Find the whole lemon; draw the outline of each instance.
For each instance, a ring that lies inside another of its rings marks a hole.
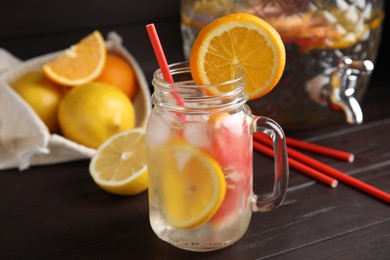
[[[134,70],[130,64],[122,57],[115,54],[107,53],[105,64],[101,73],[95,81],[97,81],[106,83],[111,84],[116,87],[120,89],[133,101],[138,90],[138,86]]]
[[[58,112],[58,116],[60,127],[65,137],[78,143],[96,149],[107,139],[113,135],[123,131],[133,128],[135,123],[135,114],[133,106],[129,98],[124,93],[114,86],[105,83],[95,82],[91,82],[73,88],[65,95],[60,104]]]
[[[51,133],[57,132],[58,128],[57,112],[59,104],[64,94],[64,90],[47,79],[42,72],[29,72],[21,77],[11,84],[13,88],[31,107],[45,124],[48,128]]]

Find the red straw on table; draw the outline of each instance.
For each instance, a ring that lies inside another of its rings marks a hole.
[[[296,159],[302,162],[307,165],[312,167],[334,178],[359,190],[368,194],[389,204],[390,204],[390,194],[383,191],[370,185],[351,176],[344,173],[321,162],[303,154],[289,147],[287,148],[288,156]],[[254,138],[259,141],[269,146],[272,146],[272,141],[264,135],[259,133],[255,133]]]
[[[160,40],[155,27],[153,23],[151,24],[146,25],[146,29],[151,43],[158,63],[162,73],[165,81],[173,84],[175,82],[174,81],[169,69],[168,63],[165,56]],[[173,92],[172,93],[172,94],[175,99],[176,103],[180,106],[184,106],[183,100],[181,98],[177,93]]]
[[[353,162],[354,158],[354,155],[350,153],[331,148],[326,147],[319,145],[306,142],[295,139],[290,137],[286,137],[286,142],[289,146],[313,152],[319,154],[349,162]]]
[[[330,177],[312,168],[307,166],[296,160],[292,158],[289,158],[288,161],[289,165],[293,168],[329,186],[333,188],[337,187],[338,183],[339,182],[335,179]],[[254,140],[253,145],[254,149],[272,158],[274,158],[274,154],[272,149]]]

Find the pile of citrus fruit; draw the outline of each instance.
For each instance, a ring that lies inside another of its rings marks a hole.
[[[64,51],[57,57],[42,66],[42,70],[26,73],[10,85],[32,108],[48,128],[50,133],[58,133],[73,141],[97,150],[94,160],[91,162],[90,173],[98,185],[107,190],[117,194],[135,194],[147,189],[146,154],[143,129],[134,128],[136,114],[132,103],[138,90],[136,75],[130,63],[122,57],[107,50],[103,37],[99,31],[95,31]],[[103,145],[109,138],[108,145]],[[132,185],[132,178],[137,180]]]
[[[125,59],[115,54],[108,52],[103,38],[99,31],[95,31],[76,44],[64,51],[57,57],[42,66],[42,70],[28,73],[24,75],[11,84],[15,91],[31,106],[46,125],[51,133],[60,133],[69,139],[92,148],[98,148],[106,139],[119,132],[133,128],[135,123],[135,113],[132,102],[138,87],[133,68]]]

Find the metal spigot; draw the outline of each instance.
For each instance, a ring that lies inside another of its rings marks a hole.
[[[374,67],[373,63],[369,60],[359,61],[355,61],[348,57],[343,57],[341,60],[337,68],[333,71],[331,75],[330,90],[329,96],[331,107],[335,106],[335,107],[343,110],[345,114],[347,123],[354,124],[361,124],[363,121],[363,115],[362,110],[355,96],[356,89],[358,80],[360,75],[369,75],[373,71]]]

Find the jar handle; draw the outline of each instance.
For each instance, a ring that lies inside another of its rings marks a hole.
[[[275,177],[273,191],[271,194],[261,195],[253,195],[252,207],[252,211],[266,212],[271,210],[280,205],[283,201],[285,197],[288,184],[288,176],[289,174],[288,161],[285,136],[282,128],[273,120],[269,118],[260,116],[255,116],[253,122],[253,132],[259,132],[263,133],[267,135],[271,138],[273,143],[274,157],[274,173]]]

